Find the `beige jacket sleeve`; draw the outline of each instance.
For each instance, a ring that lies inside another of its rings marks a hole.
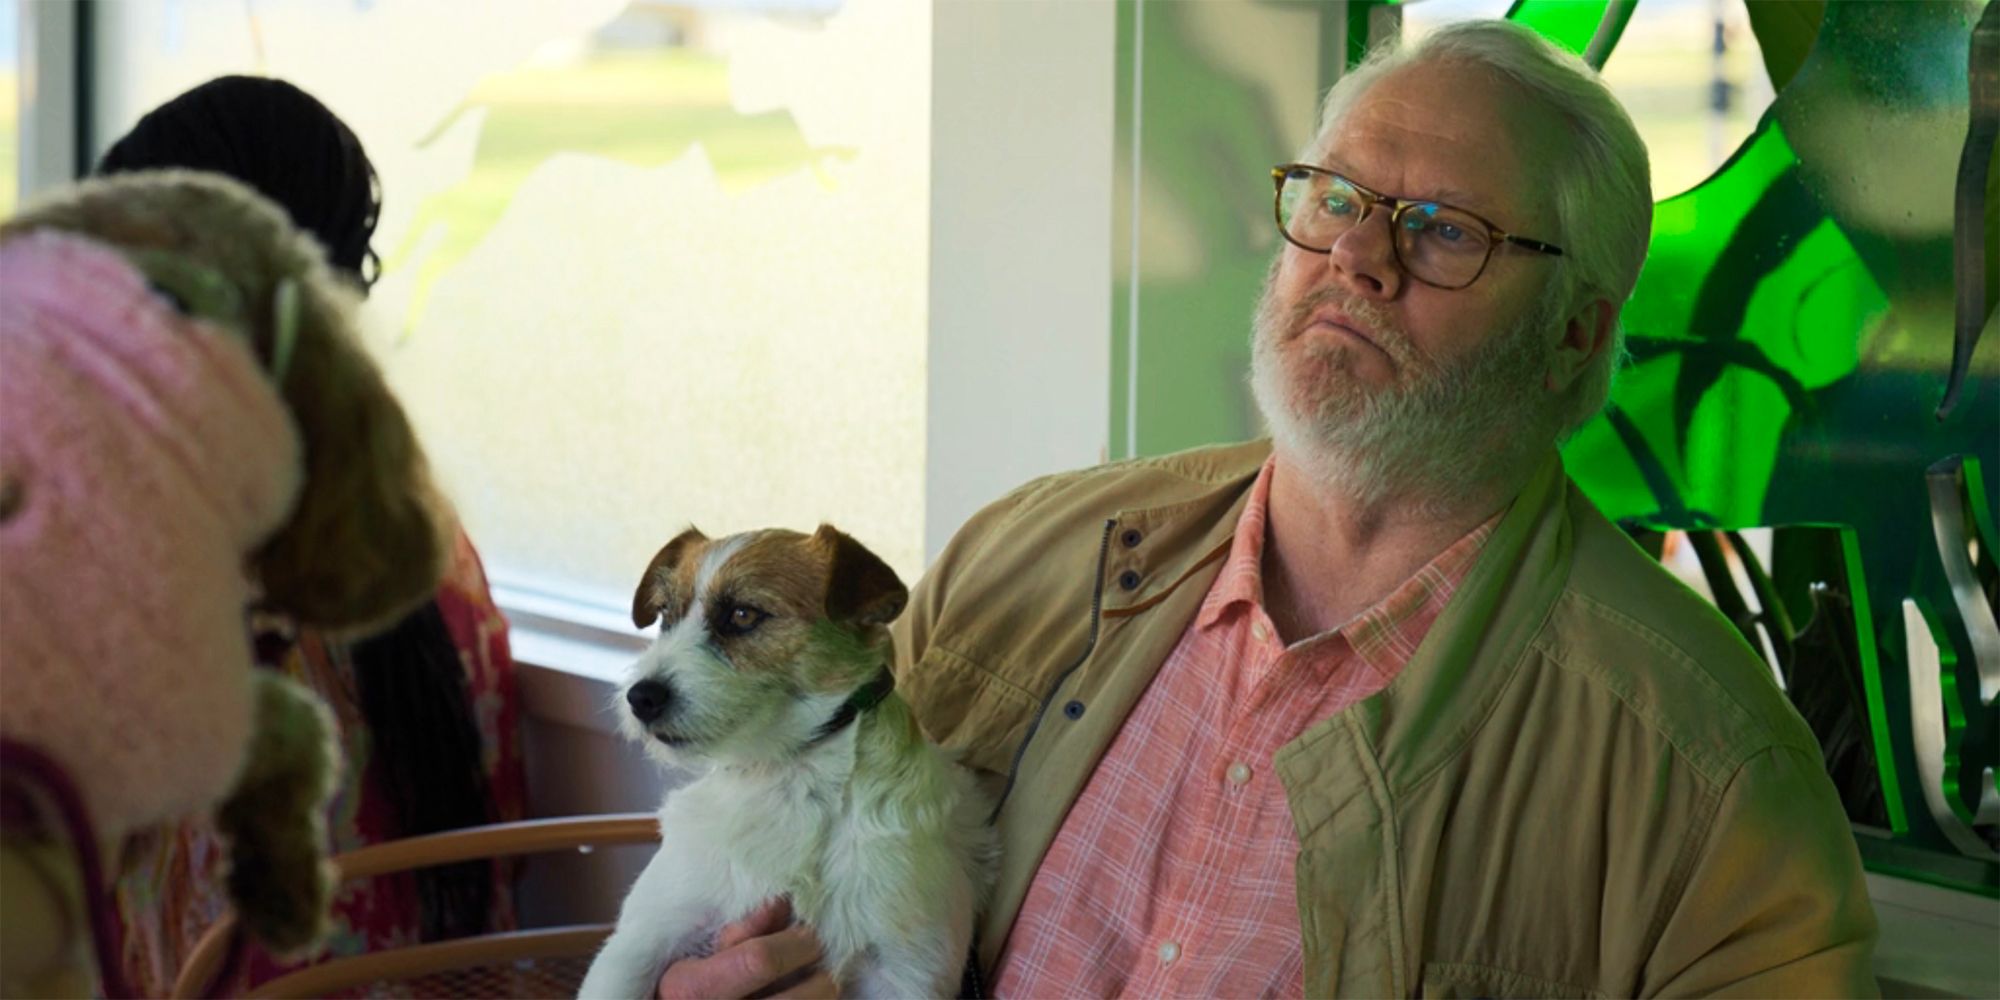
[[[1880,995],[1870,964],[1878,929],[1849,824],[1818,758],[1793,747],[1771,747],[1746,760],[1724,790],[1705,840],[1689,847],[1693,857],[1686,886],[1665,924],[1639,990],[1643,996],[1846,997]]]

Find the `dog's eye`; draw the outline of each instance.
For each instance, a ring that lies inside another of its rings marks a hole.
[[[767,612],[749,605],[735,604],[726,608],[718,629],[726,635],[739,636],[751,632],[770,616]]]

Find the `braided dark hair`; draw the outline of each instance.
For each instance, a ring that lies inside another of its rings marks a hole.
[[[371,758],[404,835],[428,834],[492,821],[491,801],[482,759],[481,737],[471,715],[462,660],[437,602],[432,600],[382,633],[350,645],[360,705],[375,751]],[[492,862],[478,861],[419,870],[416,879],[424,939],[432,940],[480,933],[488,928],[493,872]]]
[[[379,260],[370,245],[382,204],[379,180],[356,135],[322,103],[292,84],[267,77],[225,76],[204,83],[149,112],[105,153],[97,167],[99,175],[173,167],[222,173],[251,186],[287,211],[294,223],[324,244],[330,264],[365,291],[379,272]],[[491,822],[493,816],[479,733],[473,720],[461,657],[435,599],[380,634],[348,645],[361,708],[374,750],[372,762],[403,837]],[[492,888],[490,861],[421,870],[415,875],[424,937],[430,939],[481,932],[488,926]]]

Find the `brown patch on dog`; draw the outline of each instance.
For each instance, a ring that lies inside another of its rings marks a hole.
[[[887,625],[900,614],[907,602],[908,591],[895,572],[877,556],[851,537],[828,524],[822,524],[812,537],[811,542],[825,553],[830,565],[824,596],[824,608],[829,617],[837,621],[852,622],[864,627]]]
[[[826,569],[804,544],[806,536],[789,530],[773,529],[750,533],[727,559],[699,583],[711,641],[740,672],[788,672],[806,650],[814,625],[824,618],[817,599]],[[748,630],[737,628],[731,618],[740,608],[758,618]]]
[[[820,594],[827,567],[805,543],[808,536],[784,529],[772,529],[753,533],[705,583],[705,594],[728,595],[739,601],[751,603],[770,613],[803,619],[817,618],[821,613]]]
[[[636,627],[645,628],[663,616],[670,625],[685,613],[694,589],[697,560],[691,557],[699,555],[710,540],[698,529],[691,526],[671,540],[657,552],[642,575],[633,596],[632,619]]]

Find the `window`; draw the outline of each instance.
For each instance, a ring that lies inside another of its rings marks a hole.
[[[0,3],[0,218],[12,213],[19,192],[20,146],[20,10],[19,1]]]
[[[186,0],[173,4],[105,4],[100,32],[100,149],[151,107],[201,81],[230,71],[282,76],[318,96],[357,131],[381,175],[386,207],[374,244],[386,263],[367,310],[368,333],[497,583],[620,608],[654,549],[691,522],[712,534],[776,524],[809,530],[823,517],[852,532],[912,581],[923,566],[930,124],[929,8],[886,0],[717,0],[689,4],[514,0],[484,4],[327,4],[306,0]]]

